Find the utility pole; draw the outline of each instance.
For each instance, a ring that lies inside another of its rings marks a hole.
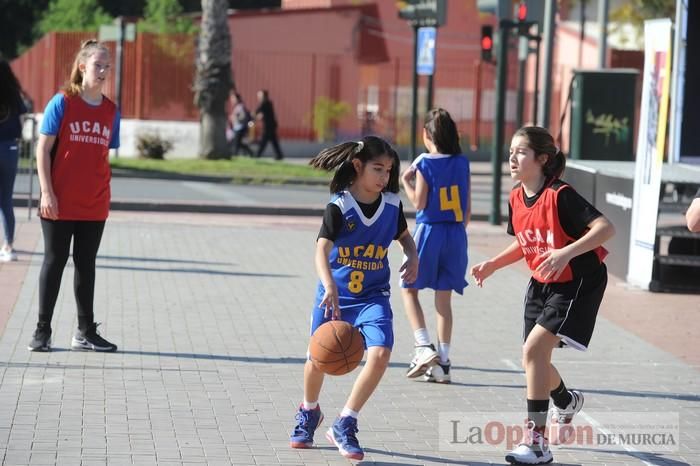
[[[120,16],[115,19],[115,23],[118,29],[118,35],[116,43],[115,84],[115,98],[118,111],[122,111],[121,103],[123,68],[123,54],[125,34],[125,23],[123,17]],[[115,158],[119,158],[119,150],[117,147],[114,151]]]
[[[556,8],[556,0],[546,0],[545,7],[544,30],[544,62],[542,91],[540,95],[540,102],[539,106],[540,112],[538,116],[537,124],[545,128],[549,126],[550,120],[550,104],[552,81],[551,77],[553,53]]]
[[[501,19],[499,23],[498,39],[499,38],[497,61],[496,88],[496,108],[494,126],[494,138],[492,152],[492,174],[493,178],[492,189],[492,204],[489,219],[490,223],[494,225],[500,225],[501,221],[501,207],[500,203],[501,195],[502,159],[503,159],[502,152],[504,144],[505,106],[505,100],[507,72],[508,42],[510,31],[514,24],[511,20]]]
[[[599,50],[598,65],[600,69],[606,68],[607,62],[607,35],[609,0],[598,0],[598,19],[600,28],[599,45]]]
[[[418,77],[417,69],[418,59],[418,31],[419,27],[417,23],[413,25],[414,35],[414,53],[413,72],[412,95],[411,129],[411,149],[410,158],[413,159],[416,154],[416,131],[417,121]]]

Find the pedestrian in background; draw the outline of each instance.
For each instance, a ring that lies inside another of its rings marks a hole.
[[[116,105],[102,93],[111,65],[110,53],[105,45],[94,40],[88,40],[83,43],[74,60],[67,85],[49,101],[45,109],[37,147],[37,164],[41,191],[40,208],[41,223],[44,240],[44,258],[40,274],[38,324],[28,348],[32,351],[49,351],[51,347],[51,322],[65,266],[69,256],[71,241],[73,241],[74,289],[77,306],[78,328],[72,339],[71,350],[116,351],[117,346],[98,335],[93,309],[97,254],[110,206],[110,183],[109,148],[119,148],[119,130],[120,116]]]
[[[242,98],[236,91],[231,93],[230,98],[232,107],[231,114],[229,121],[229,125],[232,131],[231,148],[231,155],[235,156],[241,153],[242,150],[245,155],[253,156],[253,150],[243,141],[249,133],[249,125],[252,121],[252,117]]]
[[[257,94],[259,105],[255,113],[257,120],[262,122],[263,126],[262,133],[257,152],[256,157],[260,158],[269,141],[271,143],[275,152],[275,160],[282,160],[284,157],[281,150],[277,134],[277,121],[273,104],[269,97],[268,90],[259,90]]]
[[[21,115],[28,111],[22,98],[22,89],[8,62],[0,56],[0,209],[3,221],[4,241],[0,253],[0,262],[17,261],[17,255],[13,247],[15,232],[15,217],[13,209],[13,197],[14,185],[18,167],[19,152],[18,147],[18,140],[21,136],[22,128]]]
[[[439,108],[431,110],[426,114],[422,140],[428,152],[417,157],[401,178],[407,197],[417,210],[415,230],[413,236],[419,255],[419,274],[414,283],[401,283],[404,306],[414,335],[414,356],[405,375],[410,378],[423,377],[424,382],[451,383],[449,355],[453,323],[451,300],[453,290],[461,295],[467,284],[465,277],[467,270],[467,238],[466,229],[470,216],[470,161],[462,153],[456,124],[446,110]],[[427,288],[435,290],[435,303],[437,323],[437,350],[430,340],[423,311],[418,296],[420,290]]]

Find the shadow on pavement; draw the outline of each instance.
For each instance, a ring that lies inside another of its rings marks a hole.
[[[297,275],[283,274],[260,273],[238,272],[233,272],[196,268],[163,268],[149,267],[127,266],[105,265],[97,264],[96,268],[101,269],[124,270],[130,271],[153,272],[171,272],[182,273],[203,274],[227,276],[242,276],[257,277],[280,278],[291,278],[298,277]]]
[[[613,450],[589,448],[559,448],[560,450],[575,451],[585,451],[618,455],[625,456],[630,456],[636,459],[653,465],[676,466],[691,466],[690,463],[679,461],[657,453],[633,451],[619,450]]]
[[[232,266],[239,265],[231,262],[201,261],[202,260],[181,259],[160,258],[148,257],[137,257],[121,256],[99,255],[98,254],[97,259],[112,260],[124,261],[147,262],[178,263],[208,265]]]

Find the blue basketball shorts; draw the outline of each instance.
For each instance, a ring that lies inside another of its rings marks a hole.
[[[393,323],[393,314],[388,296],[377,296],[370,298],[365,298],[361,300],[340,297],[341,319],[359,329],[364,338],[365,348],[373,346],[379,346],[392,349],[394,344]],[[311,318],[310,336],[322,324],[332,319],[324,317],[325,309],[318,308],[323,295],[317,296]]]
[[[467,237],[464,223],[418,223],[413,235],[419,257],[419,266],[418,277],[414,283],[408,284],[401,281],[402,288],[422,289],[427,288],[435,290],[453,290],[461,295],[467,284],[465,277],[468,263],[467,248]]]

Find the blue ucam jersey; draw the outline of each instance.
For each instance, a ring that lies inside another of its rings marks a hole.
[[[388,296],[390,288],[390,276],[389,263],[387,255],[388,249],[396,234],[398,226],[400,199],[398,195],[393,193],[382,193],[379,207],[372,218],[365,217],[361,209],[351,194],[347,191],[334,196],[331,202],[339,207],[343,217],[343,226],[335,241],[329,257],[331,270],[340,298],[364,299],[376,296]],[[319,293],[323,294],[323,286],[319,284]]]
[[[416,213],[416,223],[460,223],[464,221],[468,206],[469,180],[470,168],[469,161],[466,156],[460,155],[428,154],[422,154],[412,162],[411,168],[419,171],[425,179],[429,188],[426,207]]]

